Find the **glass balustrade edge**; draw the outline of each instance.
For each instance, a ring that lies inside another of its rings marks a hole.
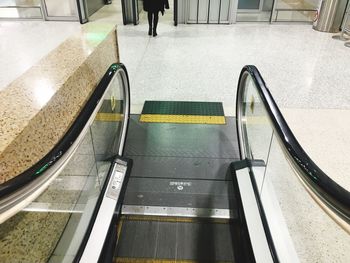
[[[239,139],[241,159],[249,158],[246,154],[244,144],[242,122],[243,94],[245,88],[244,83],[249,74],[254,82],[261,100],[265,107],[269,118],[273,127],[274,133],[278,138],[289,161],[294,167],[307,190],[313,193],[312,195],[328,213],[333,219],[349,232],[350,224],[350,193],[345,189],[333,180],[318,167],[307,154],[299,143],[289,127],[272,96],[258,70],[255,66],[249,65],[243,68],[240,75],[237,93],[236,104],[237,128]]]

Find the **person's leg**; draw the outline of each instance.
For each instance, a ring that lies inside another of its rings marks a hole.
[[[147,12],[148,16],[149,29],[148,34],[149,35],[151,36],[152,34],[152,12]]]
[[[159,15],[159,12],[155,12],[154,14],[153,27],[153,35],[154,37],[157,36],[157,32],[156,29],[157,31],[157,26],[159,18],[158,13]]]

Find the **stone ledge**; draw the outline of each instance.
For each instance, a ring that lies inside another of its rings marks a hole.
[[[90,23],[82,27],[81,32],[69,38],[37,63],[21,76],[0,92],[0,184],[12,179],[32,166],[47,154],[58,142],[69,128],[94,89],[97,85],[111,64],[119,61],[116,31],[114,24]]]

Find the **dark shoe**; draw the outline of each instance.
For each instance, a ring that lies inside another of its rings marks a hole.
[[[151,36],[152,34],[152,28],[149,28],[148,35]]]
[[[156,37],[157,35],[157,34],[156,30],[153,30],[153,37]]]

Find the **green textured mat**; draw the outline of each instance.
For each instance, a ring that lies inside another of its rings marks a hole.
[[[176,115],[189,115],[210,116],[224,116],[223,106],[221,102],[197,102],[175,101],[145,101],[142,112],[142,114],[153,114]]]

